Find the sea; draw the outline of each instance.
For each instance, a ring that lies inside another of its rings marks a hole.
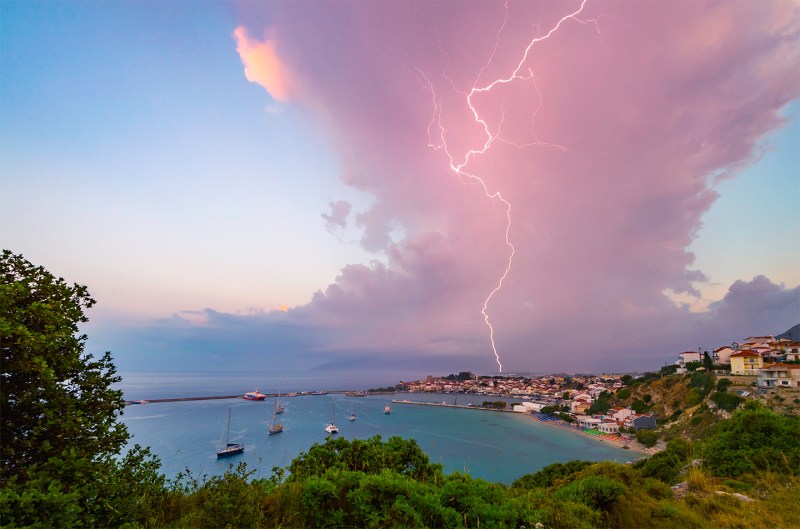
[[[334,419],[344,439],[364,439],[379,435],[385,439],[396,436],[415,440],[434,462],[442,465],[445,473],[461,472],[489,481],[509,484],[523,475],[534,472],[550,464],[574,459],[625,462],[642,456],[583,434],[543,424],[528,414],[400,403],[392,399],[463,405],[480,405],[486,400],[514,403],[522,399],[460,394],[399,393],[353,397],[337,393],[289,396],[284,393],[307,391],[319,392],[378,387],[390,384],[365,385],[357,379],[333,381],[310,375],[283,374],[280,379],[258,386],[258,377],[250,375],[185,373],[179,374],[125,373],[119,386],[126,400],[137,400],[242,394],[257,389],[265,393],[281,393],[280,403],[286,410],[275,419],[284,426],[282,433],[271,435],[267,432],[275,404],[275,396],[259,401],[228,399],[126,405],[121,419],[132,435],[129,445],[138,444],[149,447],[161,462],[161,470],[169,480],[188,470],[195,477],[219,475],[242,461],[255,471],[253,477],[271,477],[274,467],[288,467],[293,459],[327,437],[324,426]],[[224,446],[230,410],[230,441],[245,443],[245,454],[217,460],[216,451]],[[391,409],[390,415],[383,412],[387,403]],[[356,421],[348,420],[351,413],[356,415]]]

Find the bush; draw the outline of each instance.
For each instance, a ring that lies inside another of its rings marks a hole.
[[[756,401],[748,401],[743,408],[735,411],[731,419],[720,423],[718,431],[706,444],[703,455],[707,467],[713,475],[735,477],[761,470],[769,470],[796,475],[800,473],[800,418],[783,416],[773,412]]]
[[[562,501],[571,501],[584,504],[592,508],[597,508],[602,509],[621,497],[625,491],[625,486],[618,481],[606,476],[597,476],[591,475],[579,479],[570,483],[557,491],[553,494],[553,498]]]
[[[734,410],[745,400],[744,398],[734,394],[722,391],[718,391],[712,394],[711,399],[719,408],[729,412]]]
[[[654,447],[660,436],[659,432],[652,430],[646,429],[648,430],[643,429],[636,432],[636,440],[647,448]]]
[[[619,399],[626,399],[630,398],[631,394],[630,390],[627,388],[623,388],[618,391],[617,390],[616,397]]]
[[[534,473],[522,476],[512,483],[512,488],[530,489],[539,488],[547,488],[554,485],[557,480],[565,478],[585,469],[595,463],[588,461],[575,460],[564,463],[557,463],[549,465]]]
[[[732,381],[730,379],[726,378],[721,378],[718,382],[716,388],[717,391],[721,391],[722,392],[727,391],[727,388],[732,385]]]
[[[668,484],[674,484],[680,481],[680,476],[681,470],[691,458],[693,453],[692,446],[688,441],[679,438],[668,441],[666,449],[655,454],[649,458],[634,464],[634,468],[640,470],[645,477],[654,478]]]

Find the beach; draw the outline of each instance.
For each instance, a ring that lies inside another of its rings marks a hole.
[[[586,437],[600,441],[614,444],[620,447],[626,446],[633,452],[648,456],[658,452],[665,448],[665,444],[662,440],[654,446],[649,448],[644,446],[634,438],[624,439],[620,435],[600,434],[593,434],[575,425],[559,419],[546,420],[542,418],[540,414],[532,414],[526,413],[530,418],[540,423],[576,433],[582,434]]]

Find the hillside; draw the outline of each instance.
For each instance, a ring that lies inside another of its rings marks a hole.
[[[631,407],[639,412],[657,414],[661,437],[667,441],[674,438],[701,439],[708,437],[712,427],[721,420],[729,418],[734,410],[742,407],[747,400],[757,400],[773,411],[782,415],[797,416],[800,411],[800,390],[786,388],[772,389],[760,394],[756,392],[756,376],[723,375],[719,376],[702,370],[682,375],[677,374],[661,376],[650,374],[619,390],[608,399],[612,406]],[[745,398],[740,395],[744,392],[749,392]]]

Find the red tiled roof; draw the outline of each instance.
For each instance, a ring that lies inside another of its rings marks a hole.
[[[760,357],[760,355],[756,352],[752,350],[748,349],[749,350],[743,350],[731,355],[731,358],[736,357],[754,357],[752,356]]]

